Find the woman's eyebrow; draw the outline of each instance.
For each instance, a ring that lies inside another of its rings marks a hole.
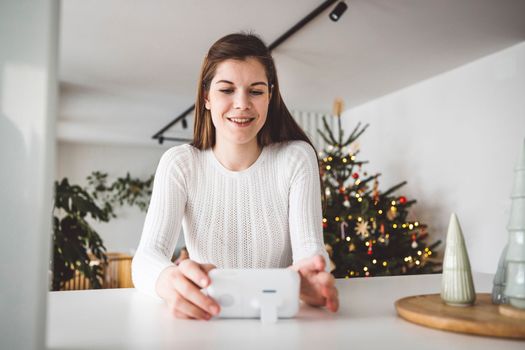
[[[234,83],[230,81],[226,80],[220,80],[216,82],[216,84],[223,83],[234,85]],[[262,85],[267,86],[267,83],[260,81],[259,82],[255,82],[249,85],[251,86]]]

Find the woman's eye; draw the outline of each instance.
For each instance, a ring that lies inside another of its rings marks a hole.
[[[264,94],[264,91],[258,90],[251,90],[250,93],[251,95],[256,96]],[[232,89],[220,89],[219,91],[222,93],[226,94],[230,94],[234,93],[234,90]]]

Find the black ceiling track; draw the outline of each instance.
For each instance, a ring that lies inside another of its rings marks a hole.
[[[324,11],[338,0],[326,0],[311,12],[273,42],[268,46],[269,50],[271,51],[280,45],[284,42],[308,23]],[[151,137],[158,140],[161,145],[165,141],[191,142],[191,139],[168,137],[163,136],[164,132],[177,123],[186,118],[189,113],[194,110],[196,104],[193,104],[178,116]]]

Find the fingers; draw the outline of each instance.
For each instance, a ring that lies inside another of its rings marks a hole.
[[[174,316],[178,318],[184,318],[208,320],[214,315],[220,314],[220,306],[211,298],[202,293],[201,289],[209,285],[210,281],[208,271],[215,267],[209,264],[205,265],[201,265],[188,259],[183,261],[177,266],[169,267],[162,272],[156,286],[157,293],[168,305],[169,309]]]
[[[315,296],[311,295],[303,295],[301,298],[302,301],[311,306],[321,307],[325,306],[327,302],[326,298],[323,297],[319,295]]]
[[[218,268],[214,265],[212,264],[201,264],[200,267],[207,273],[213,269],[214,269]]]
[[[301,284],[301,291],[306,294],[322,294],[322,289],[326,286],[330,287],[334,285],[335,280],[331,274],[323,271],[323,272],[312,273],[302,277]]]
[[[335,279],[330,273],[323,271],[322,272],[312,273],[303,277],[301,283],[301,299],[306,303],[313,306],[326,306],[330,311],[335,312],[338,310],[339,306],[338,292],[335,286]]]
[[[196,306],[184,297],[178,293],[175,293],[172,299],[168,304],[170,312],[178,318],[188,319],[192,319],[209,320],[212,315],[205,311],[201,308]]]
[[[325,287],[324,294],[326,298],[326,306],[330,311],[335,312],[338,310],[339,306],[338,292],[334,285],[332,288]]]
[[[189,279],[197,285],[203,288],[209,285],[210,281],[207,272],[202,269],[200,265],[193,261],[188,259],[181,262],[178,267],[181,272]]]
[[[335,278],[331,274],[324,272],[327,276],[321,276],[322,284],[322,294],[326,299],[326,306],[330,311],[335,312],[338,310],[339,306],[338,291],[335,285]]]
[[[302,295],[301,299],[309,305],[314,306],[325,307],[331,311],[336,312],[339,307],[339,302],[337,289],[334,287],[330,288],[324,288],[322,294]]]
[[[211,298],[203,294],[200,290],[194,283],[187,279],[177,279],[174,283],[175,290],[183,297],[193,305],[204,311],[209,314],[213,315],[217,315],[220,310],[220,306]],[[201,314],[199,311],[196,315],[200,318]],[[191,307],[190,311],[194,309]]]
[[[316,283],[322,286],[326,286],[330,287],[334,285],[335,284],[335,280],[333,276],[330,273],[326,272],[322,271],[324,272],[319,272],[316,276]]]

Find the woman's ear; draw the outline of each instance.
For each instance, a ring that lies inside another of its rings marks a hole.
[[[205,107],[208,111],[209,110],[211,109],[211,105],[208,97],[208,92],[206,91],[204,91],[204,95]]]

